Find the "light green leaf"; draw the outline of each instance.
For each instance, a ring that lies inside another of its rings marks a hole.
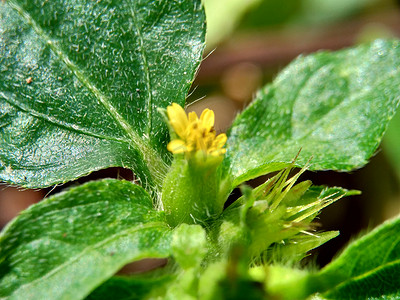
[[[71,180],[95,170],[112,166],[120,166],[131,168],[145,185],[160,185],[170,158],[165,149],[168,138],[166,125],[157,109],[175,102],[183,105],[202,54],[205,32],[204,15],[200,0],[157,1],[145,0],[132,1],[124,0],[87,1],[81,0],[8,0],[0,2],[0,132],[0,180],[28,187],[41,187]]]
[[[274,245],[270,251],[270,261],[274,262],[285,263],[291,263],[300,261],[307,256],[308,252],[320,246],[339,235],[339,231],[328,231],[326,232],[322,232],[316,233],[312,235],[308,235],[304,234],[295,236],[291,239],[289,244],[285,245],[278,244]]]
[[[317,287],[318,292],[326,292],[322,295],[329,299],[374,299],[374,297],[381,299],[397,299],[396,296],[400,295],[400,238],[398,233],[400,232],[400,218],[388,221],[370,233],[352,243],[339,257],[326,267],[311,280],[312,284]]]
[[[195,225],[181,224],[174,231],[172,242],[172,249],[174,258],[183,269],[187,269],[199,267],[207,251],[207,247],[206,234],[205,230],[199,225]]]
[[[167,257],[171,254],[170,245],[172,233],[164,221],[164,214],[153,210],[151,198],[141,187],[130,182],[108,179],[88,183],[47,199],[25,211],[11,223],[0,236],[0,297],[15,299],[82,299],[91,291],[118,271],[121,267],[130,262],[149,257]]]
[[[305,270],[301,270],[293,267],[289,267],[281,265],[271,265],[266,268],[262,268],[258,267],[251,269],[251,272],[257,276],[255,277],[261,277],[262,273],[266,273],[263,277],[267,291],[274,298],[286,300],[298,299],[296,300],[304,299],[308,296],[307,291],[307,281],[310,275],[309,271]]]
[[[395,112],[400,100],[400,94],[398,88],[400,84],[400,46],[398,41],[377,40],[373,43],[335,52],[321,52],[308,56],[301,56],[280,73],[273,83],[265,87],[257,96],[254,102],[241,114],[235,120],[230,131],[225,166],[230,169],[234,187],[244,181],[282,168],[292,161],[301,148],[296,164],[303,167],[311,157],[310,170],[332,170],[347,171],[364,166],[376,150],[388,124]]]

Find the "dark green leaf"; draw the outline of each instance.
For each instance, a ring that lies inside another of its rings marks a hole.
[[[162,297],[164,296],[167,288],[174,276],[171,271],[170,275],[157,276],[151,277],[153,276],[144,275],[125,277],[118,276],[111,278],[91,293],[87,298],[87,300],[136,300],[134,299],[140,300],[145,299],[150,296],[155,297],[157,296]]]
[[[0,179],[28,187],[42,187],[70,180],[97,169],[113,166],[121,166],[133,169],[144,183],[160,185],[169,159],[165,146],[168,138],[166,126],[157,109],[173,102],[184,104],[185,97],[201,58],[205,34],[204,15],[200,0],[157,1],[145,0],[132,1],[124,0],[85,1],[81,0],[9,0],[0,2],[0,135]]]
[[[326,291],[323,295],[329,299],[371,299],[375,297],[382,299],[386,299],[381,297],[388,297],[387,299],[397,299],[394,295],[400,295],[400,237],[398,233],[400,232],[400,217],[385,223],[370,233],[352,243],[340,256],[325,268],[311,280],[312,284],[318,286],[316,289],[321,292]]]
[[[110,179],[89,183],[47,199],[25,211],[8,226],[0,237],[0,298],[9,296],[13,299],[82,299],[92,290],[110,277],[127,263],[148,257],[166,257],[170,255],[171,232],[164,221],[164,215],[153,210],[151,198],[141,187],[129,182]]]
[[[265,87],[258,95],[255,100],[233,123],[228,141],[228,148],[225,165],[230,171],[233,178],[233,186],[247,180],[282,168],[292,161],[301,148],[301,152],[296,162],[297,166],[304,166],[311,157],[310,169],[315,170],[334,170],[347,171],[364,166],[376,150],[389,121],[396,111],[400,98],[398,90],[400,83],[400,46],[398,41],[377,40],[373,43],[335,52],[321,52],[305,57],[301,56],[280,73],[273,83]]]
[[[383,140],[383,148],[384,152],[387,156],[390,161],[391,165],[395,170],[399,180],[400,178],[400,141],[399,137],[400,127],[400,114],[398,111],[392,120],[390,124]]]
[[[240,249],[241,248],[234,248],[231,254],[229,261],[223,260],[217,262],[211,263],[199,277],[199,295],[198,299],[207,300],[212,300],[216,299],[221,300],[234,300],[245,299],[251,300],[270,299],[266,294],[264,290],[264,286],[259,280],[255,281],[249,274],[248,261],[246,257]]]

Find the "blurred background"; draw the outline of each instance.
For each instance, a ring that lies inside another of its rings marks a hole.
[[[271,82],[278,72],[297,56],[321,50],[335,50],[383,37],[400,37],[400,1],[390,0],[203,0],[206,10],[208,27],[206,52],[189,97],[187,110],[200,112],[207,107],[213,109],[216,114],[216,129],[220,132],[226,131],[233,119],[251,100],[256,91],[265,84]],[[321,266],[325,265],[351,239],[365,231],[400,213],[400,112],[392,121],[380,148],[367,166],[349,173],[323,172],[308,172],[301,177],[302,180],[311,179],[315,185],[339,186],[362,191],[362,195],[345,198],[325,209],[319,217],[320,230],[340,230],[340,236],[319,248],[310,259]],[[90,180],[107,177],[133,179],[131,171],[118,168],[112,168],[107,170],[96,172],[73,183],[44,190],[22,190],[4,185],[0,185],[0,228],[5,225],[21,210],[49,195],[69,186]],[[260,183],[260,180],[249,184]]]

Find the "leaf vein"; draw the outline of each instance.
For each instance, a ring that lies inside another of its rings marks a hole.
[[[73,63],[57,44],[58,43],[52,41],[48,35],[44,31],[36,22],[31,15],[27,12],[13,0],[9,0],[7,3],[18,12],[27,24],[29,24],[39,37],[43,39],[49,46],[52,51],[57,55],[82,83],[86,88],[94,94],[100,104],[105,108],[127,135],[130,140],[130,144],[137,147],[143,156],[143,158],[147,165],[157,188],[161,188],[163,174],[167,171],[167,167],[165,163],[155,150],[147,142],[149,135],[146,138],[146,140],[139,136],[137,132],[133,128],[119,113],[109,100],[109,98],[105,95],[85,77],[83,72]],[[149,74],[147,69],[147,84],[150,87]],[[148,108],[148,113],[151,116],[151,104]],[[150,133],[151,130],[151,125],[147,128]],[[147,101],[151,103],[151,97]],[[151,124],[151,118],[148,120]],[[141,51],[143,51],[143,47],[141,47]],[[148,92],[151,93],[150,88]]]
[[[47,115],[43,113],[38,112],[28,107],[23,106],[13,102],[11,98],[6,96],[3,92],[0,92],[0,96],[8,103],[12,106],[30,115],[63,129],[68,129],[68,130],[79,134],[83,134],[89,136],[101,139],[110,140],[129,143],[128,139],[117,138],[105,135],[98,134],[87,130],[85,128],[79,127],[75,124],[73,124],[52,118]]]
[[[64,51],[54,42],[51,39],[44,31],[36,22],[31,15],[27,12],[13,0],[9,1],[10,6],[16,10],[22,17],[32,28],[39,37],[41,37],[50,48],[60,59],[73,73],[96,98],[101,105],[103,105],[110,114],[117,122],[128,135],[131,138],[136,142],[140,140],[137,134],[133,129],[129,123],[120,115],[116,109],[109,100],[107,96],[102,93],[99,89],[86,78],[83,71],[79,69],[77,65],[72,62]]]
[[[146,103],[148,123],[147,132],[148,136],[151,132],[152,128],[152,91],[150,73],[149,66],[146,54],[144,51],[144,41],[142,33],[137,21],[137,18],[135,12],[131,8],[132,21],[137,33],[138,39],[140,44],[139,49],[140,47],[140,55],[143,63],[143,67],[146,78],[147,94],[147,99]]]

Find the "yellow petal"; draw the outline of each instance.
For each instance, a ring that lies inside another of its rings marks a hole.
[[[198,121],[198,117],[196,113],[194,112],[190,112],[188,115],[189,123],[191,123],[191,124],[196,122]]]
[[[223,134],[219,134],[215,139],[213,145],[216,149],[222,148],[225,144],[227,140],[227,137],[225,133],[221,133]]]
[[[184,139],[185,137],[186,128],[187,128],[189,124],[187,116],[183,108],[179,105],[175,103],[171,103],[173,104],[167,107],[167,114],[171,125],[178,136]]]
[[[212,156],[216,156],[214,157],[222,155],[226,153],[226,149],[224,148],[216,150],[210,152],[209,154]]]
[[[209,109],[205,109],[202,113],[200,117],[201,122],[202,120],[202,124],[209,132],[214,125],[215,118],[214,113],[213,111]]]
[[[179,138],[171,141],[167,146],[168,150],[175,154],[180,153],[186,153],[188,157],[192,157],[196,153],[200,153],[204,156],[210,155],[215,157],[223,155],[227,150],[223,148],[227,140],[227,136],[224,134],[216,135],[214,128],[215,116],[213,111],[209,109],[205,109],[199,118],[195,112],[191,112],[187,115],[182,107],[175,103],[173,104],[167,107],[167,112],[170,123]]]
[[[177,139],[174,139],[176,140],[172,140],[169,144],[168,142],[167,148],[169,151],[175,154],[183,153],[187,151],[187,148],[185,142],[181,140]]]
[[[203,136],[202,137],[204,141],[205,145],[206,143],[206,148],[208,149],[212,148],[214,143],[215,137],[215,132],[204,132]]]

